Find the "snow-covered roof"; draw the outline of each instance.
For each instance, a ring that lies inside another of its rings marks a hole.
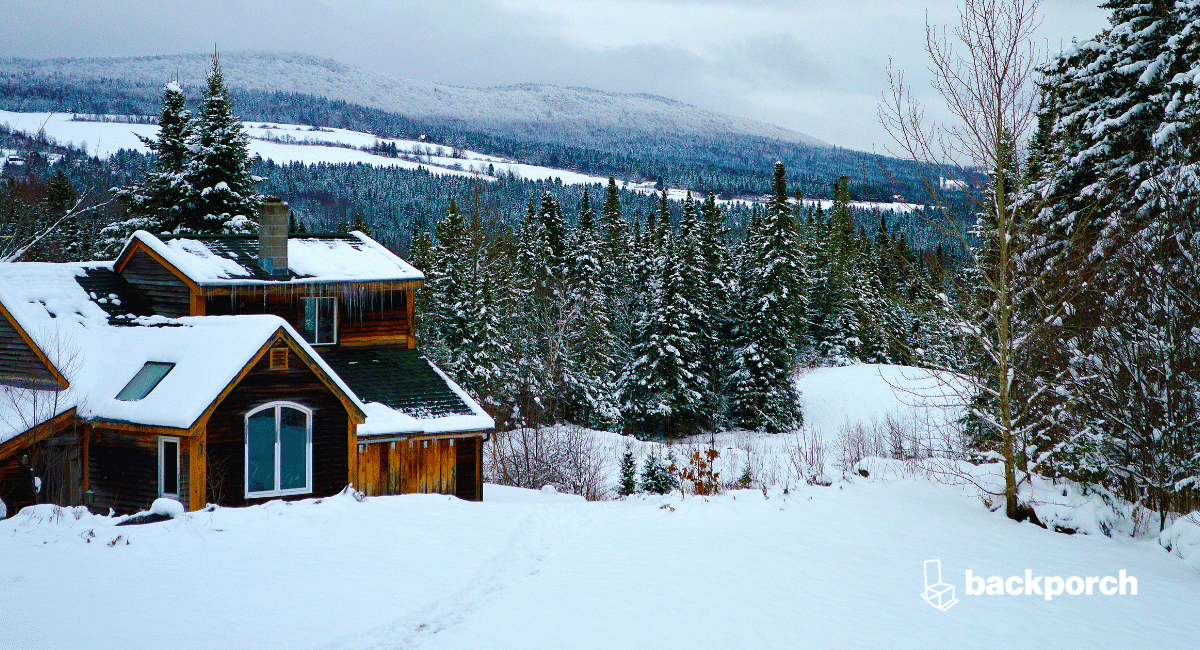
[[[69,382],[69,388],[60,392],[7,389],[6,407],[0,407],[0,443],[36,424],[75,407],[80,418],[182,428],[190,428],[269,339],[282,328],[360,409],[364,407],[353,392],[285,320],[273,315],[212,316],[169,319],[159,316],[113,317],[112,296],[91,296],[79,280],[95,274],[111,273],[111,262],[63,264],[21,263],[0,264],[0,302]],[[148,361],[176,364],[143,399],[132,401],[116,400],[117,395]],[[40,412],[15,417],[13,400],[40,397]],[[105,298],[104,308],[97,302]]]
[[[448,377],[433,363],[421,358],[440,379],[458,401],[455,408],[425,409],[406,409],[379,402],[367,402],[364,408],[367,418],[358,428],[358,437],[375,437],[396,434],[438,434],[485,431],[495,428],[494,420],[455,382]]]
[[[403,282],[424,280],[424,274],[365,234],[356,231],[343,235],[308,235],[290,236],[288,240],[288,257],[289,277],[285,279],[271,276],[258,266],[258,236],[173,236],[162,239],[145,231],[136,231],[126,245],[126,251],[136,241],[142,243],[199,286],[298,283],[310,284],[364,282]]]

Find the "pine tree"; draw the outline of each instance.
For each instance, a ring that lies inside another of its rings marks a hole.
[[[356,213],[354,219],[349,226],[349,230],[361,232],[369,237],[372,236],[372,231],[369,225],[364,220],[361,213]]]
[[[700,365],[708,386],[704,401],[704,411],[709,419],[709,425],[716,428],[724,425],[726,377],[731,359],[727,342],[732,339],[735,320],[732,311],[736,280],[731,256],[725,240],[728,234],[725,216],[716,204],[715,195],[710,192],[700,209],[702,218],[699,226],[698,247],[701,264],[699,276],[704,283],[702,302],[698,307],[703,316],[699,340]]]
[[[653,451],[646,455],[641,478],[641,491],[661,495],[670,493],[677,485],[677,481],[657,453]]]

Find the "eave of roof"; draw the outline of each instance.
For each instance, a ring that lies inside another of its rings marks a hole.
[[[258,266],[258,237],[251,235],[171,235],[160,238],[143,230],[132,235],[116,261],[116,270],[121,270],[137,248],[144,248],[188,283],[209,293],[240,287],[327,286],[374,284],[386,285],[386,289],[418,288],[424,284],[424,274],[363,233],[304,235],[289,237],[289,276],[285,279],[271,275]],[[355,269],[333,267],[332,272],[314,274],[309,271],[329,271],[326,262],[332,263],[341,255],[343,263],[349,259],[344,255],[348,249],[367,259],[355,261]],[[310,242],[343,242],[345,247],[329,247],[328,260],[322,260],[324,250],[308,251]],[[365,266],[379,270],[375,272],[364,271]]]

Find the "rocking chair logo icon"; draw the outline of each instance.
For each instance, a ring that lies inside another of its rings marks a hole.
[[[946,611],[960,601],[955,598],[955,586],[941,582],[941,568],[940,559],[924,561],[924,569],[925,589],[921,597],[930,605],[942,611]]]

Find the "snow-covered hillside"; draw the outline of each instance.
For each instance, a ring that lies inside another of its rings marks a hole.
[[[563,494],[486,485],[483,503],[469,503],[438,494],[359,498],[352,495],[242,508],[215,508],[160,523],[117,527],[118,519],[40,505],[0,522],[0,584],[8,597],[0,611],[0,637],[5,648],[493,648],[1088,648],[1194,649],[1200,629],[1200,526],[1180,520],[1161,539],[1059,534],[986,510],[973,489],[901,473],[891,477],[840,476],[832,485],[734,491],[715,498],[639,496],[620,501],[590,502]],[[875,419],[941,401],[931,385],[887,365],[817,369],[800,378],[811,423],[829,427]],[[1125,575],[1137,579],[1137,593],[1076,595],[974,595],[967,592],[966,570],[977,576],[1082,578]],[[925,561],[940,559],[942,581],[955,588],[956,604],[942,611],[923,600]]]
[[[552,130],[559,137],[584,141],[596,138],[598,132],[633,131],[669,133],[684,137],[719,138],[731,135],[753,136],[818,147],[830,146],[814,137],[763,122],[717,113],[655,95],[611,93],[583,88],[532,84],[484,88],[468,88],[395,77],[308,55],[246,52],[220,54],[226,79],[231,86],[251,90],[301,92],[399,113],[411,118],[456,121],[487,132],[516,136],[523,134],[542,137]],[[183,85],[201,86],[212,57],[206,54],[143,57],[68,59],[0,59],[0,78],[12,79],[58,77],[73,80],[117,79],[138,82],[161,83],[178,75]]]

